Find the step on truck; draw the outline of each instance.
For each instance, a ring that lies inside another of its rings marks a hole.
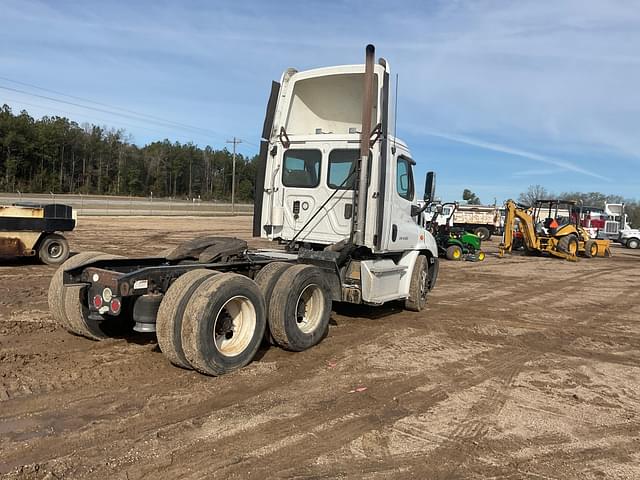
[[[337,66],[306,71],[286,70],[279,83],[273,82],[261,139],[252,235],[278,242],[280,249],[250,250],[245,241],[233,238],[207,237],[190,240],[167,254],[146,258],[124,258],[88,251],[70,258],[53,277],[49,291],[50,313],[70,332],[99,341],[122,328],[156,333],[160,349],[173,364],[216,376],[249,364],[263,340],[293,351],[302,351],[320,342],[326,336],[333,302],[374,305],[400,300],[408,310],[422,311],[438,276],[438,253],[434,237],[418,223],[424,208],[418,207],[414,170],[415,162],[406,144],[389,134],[390,67],[383,58],[374,63],[374,46],[368,45],[365,65]],[[425,180],[425,203],[432,201],[435,185],[432,172]]]

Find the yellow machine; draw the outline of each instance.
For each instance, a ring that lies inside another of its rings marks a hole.
[[[62,263],[68,258],[70,251],[68,243],[64,236],[54,232],[70,231],[75,228],[77,217],[71,206],[56,204],[39,205],[34,204],[15,204],[11,205],[0,205],[0,256],[37,256],[43,262],[50,265],[58,265]]]
[[[575,202],[556,200],[537,200],[533,207],[527,207],[516,204],[512,199],[505,203],[506,212],[503,241],[499,247],[499,257],[504,256],[505,252],[511,252],[514,241],[514,233],[517,223],[518,230],[522,235],[522,241],[527,252],[544,253],[557,257],[575,261],[578,255],[582,255],[588,258],[599,256],[607,257],[611,255],[609,240],[599,240],[590,238],[588,232],[578,223],[573,214]]]

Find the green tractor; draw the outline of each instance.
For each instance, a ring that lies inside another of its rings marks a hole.
[[[428,226],[434,237],[438,246],[439,256],[452,260],[483,261],[486,257],[485,253],[481,250],[481,238],[477,235],[473,233],[467,232],[463,229],[452,225],[453,216],[457,208],[457,203],[450,202],[448,203],[432,205],[433,214],[432,218],[428,222]],[[437,222],[439,215],[444,217],[444,223]]]

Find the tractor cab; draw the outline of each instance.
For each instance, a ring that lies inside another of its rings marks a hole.
[[[575,213],[576,201],[554,199],[544,200],[535,200],[532,210],[536,231],[539,236],[546,237],[558,237],[571,234],[581,236],[578,219]]]

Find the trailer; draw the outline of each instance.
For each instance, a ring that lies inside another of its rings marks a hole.
[[[327,334],[332,302],[377,305],[400,300],[408,310],[422,311],[438,276],[438,249],[432,234],[418,223],[425,208],[418,206],[413,157],[405,143],[389,134],[390,67],[384,59],[374,60],[374,46],[368,45],[365,65],[336,66],[307,71],[285,70],[280,82],[273,82],[263,128],[256,184],[257,197],[254,205],[253,236],[270,239],[284,249],[250,250],[245,242],[236,238],[197,237],[166,255],[133,259],[86,252],[69,259],[53,277],[49,291],[49,305],[52,315],[70,332],[97,340],[110,336],[117,326],[156,334],[161,351],[174,365],[217,376],[249,364],[264,338],[287,350],[301,351],[316,345]],[[433,199],[435,183],[433,173],[425,179],[425,204]]]
[[[76,215],[71,206],[59,204],[39,204],[18,203],[10,205],[0,205],[0,256],[21,257],[36,257],[45,264],[54,265],[61,265],[69,256],[69,246],[65,237],[58,232],[71,231],[75,228],[77,219]]]

